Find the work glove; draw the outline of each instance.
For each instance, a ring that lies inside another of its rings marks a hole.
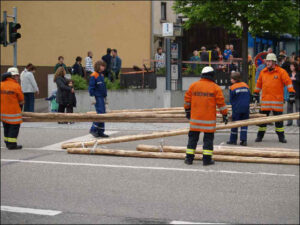
[[[254,93],[252,97],[253,102],[255,102],[259,103],[260,99],[259,93]]]
[[[295,93],[293,92],[289,92],[289,97],[288,102],[290,103],[294,103],[295,101]]]
[[[185,110],[186,117],[189,121],[191,116],[190,110],[191,109],[185,109]]]
[[[90,96],[90,99],[91,105],[95,105],[96,104],[96,100],[94,96]]]
[[[223,121],[225,124],[225,126],[228,122],[228,118],[227,114],[225,115],[223,115]]]

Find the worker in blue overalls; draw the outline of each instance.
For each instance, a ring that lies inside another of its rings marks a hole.
[[[232,72],[231,75],[231,81],[232,85],[230,88],[230,102],[232,106],[232,121],[235,121],[249,119],[249,112],[250,102],[251,96],[249,88],[247,84],[243,82],[241,82],[241,76],[239,72]],[[245,127],[241,127],[240,136],[240,145],[245,146],[247,146],[247,131],[248,127],[246,125]],[[238,132],[238,128],[233,128],[231,129],[230,140],[226,143],[228,144],[232,144],[236,145],[237,144]]]
[[[94,68],[94,72],[91,74],[89,82],[89,91],[91,102],[92,105],[94,103],[97,114],[102,114],[106,113],[105,105],[107,93],[106,85],[104,79],[104,75],[103,73],[106,67],[106,63],[104,61],[100,60],[95,63]],[[105,125],[104,122],[93,122],[92,126],[90,129],[90,133],[95,137],[109,137],[108,135],[104,134],[105,129]]]

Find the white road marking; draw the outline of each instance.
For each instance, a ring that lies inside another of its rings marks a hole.
[[[171,221],[170,224],[227,224],[225,223],[214,223],[200,222],[195,222],[181,221]]]
[[[63,143],[70,142],[84,142],[96,140],[98,138],[94,138],[91,134],[87,134],[89,135],[82,136],[67,140],[65,140],[61,142],[50,145],[45,146],[40,148],[40,149],[45,150],[61,150],[61,146]],[[119,132],[117,131],[106,131],[105,133],[109,135],[114,134]]]
[[[188,169],[182,168],[160,167],[155,167],[133,166],[123,165],[103,164],[81,163],[60,162],[54,161],[39,161],[29,160],[7,159],[1,159],[2,162],[18,162],[23,163],[44,164],[56,165],[77,166],[82,166],[97,167],[123,169],[134,169],[155,170],[174,171],[189,172],[210,173],[232,174],[253,175],[275,176],[292,177],[299,177],[295,174],[281,174],[262,172],[250,172],[223,170],[217,170],[207,169],[209,170],[201,169]]]
[[[13,212],[18,213],[24,213],[40,215],[53,216],[55,216],[62,213],[61,211],[51,210],[36,209],[32,208],[16,207],[6,206],[2,206],[1,204],[1,211]]]

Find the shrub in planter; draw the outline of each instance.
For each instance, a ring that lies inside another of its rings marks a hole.
[[[74,89],[77,90],[87,90],[88,88],[88,84],[86,80],[87,79],[85,79],[79,75],[77,74],[75,74],[71,76],[72,81],[73,79],[74,85]]]
[[[164,67],[160,68],[156,71],[157,76],[158,75],[165,75],[166,73],[166,68]]]
[[[116,90],[121,89],[120,85],[120,81],[119,79],[115,80],[113,81],[115,82],[111,82],[110,79],[106,78],[105,77],[106,88],[109,90]]]

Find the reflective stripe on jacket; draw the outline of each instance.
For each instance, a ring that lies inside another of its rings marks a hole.
[[[259,76],[256,87],[254,92],[258,93],[262,90],[261,107],[261,111],[277,111],[282,112],[284,104],[284,86],[286,86],[289,92],[295,92],[293,87],[292,82],[289,76],[285,70],[276,65],[274,70],[270,71],[266,68],[262,70]]]
[[[190,130],[193,131],[198,131],[211,133],[215,132],[216,128],[216,107],[217,105],[223,115],[227,115],[227,109],[222,91],[220,87],[212,81],[208,79],[203,78],[198,81],[193,83],[185,94],[184,102],[185,100],[184,107],[186,109],[191,109]]]
[[[24,96],[22,92],[21,87],[17,81],[11,78],[7,78],[5,81],[1,82],[1,111],[0,116],[2,121],[9,124],[18,124],[22,123],[22,118],[20,105],[24,100]]]

